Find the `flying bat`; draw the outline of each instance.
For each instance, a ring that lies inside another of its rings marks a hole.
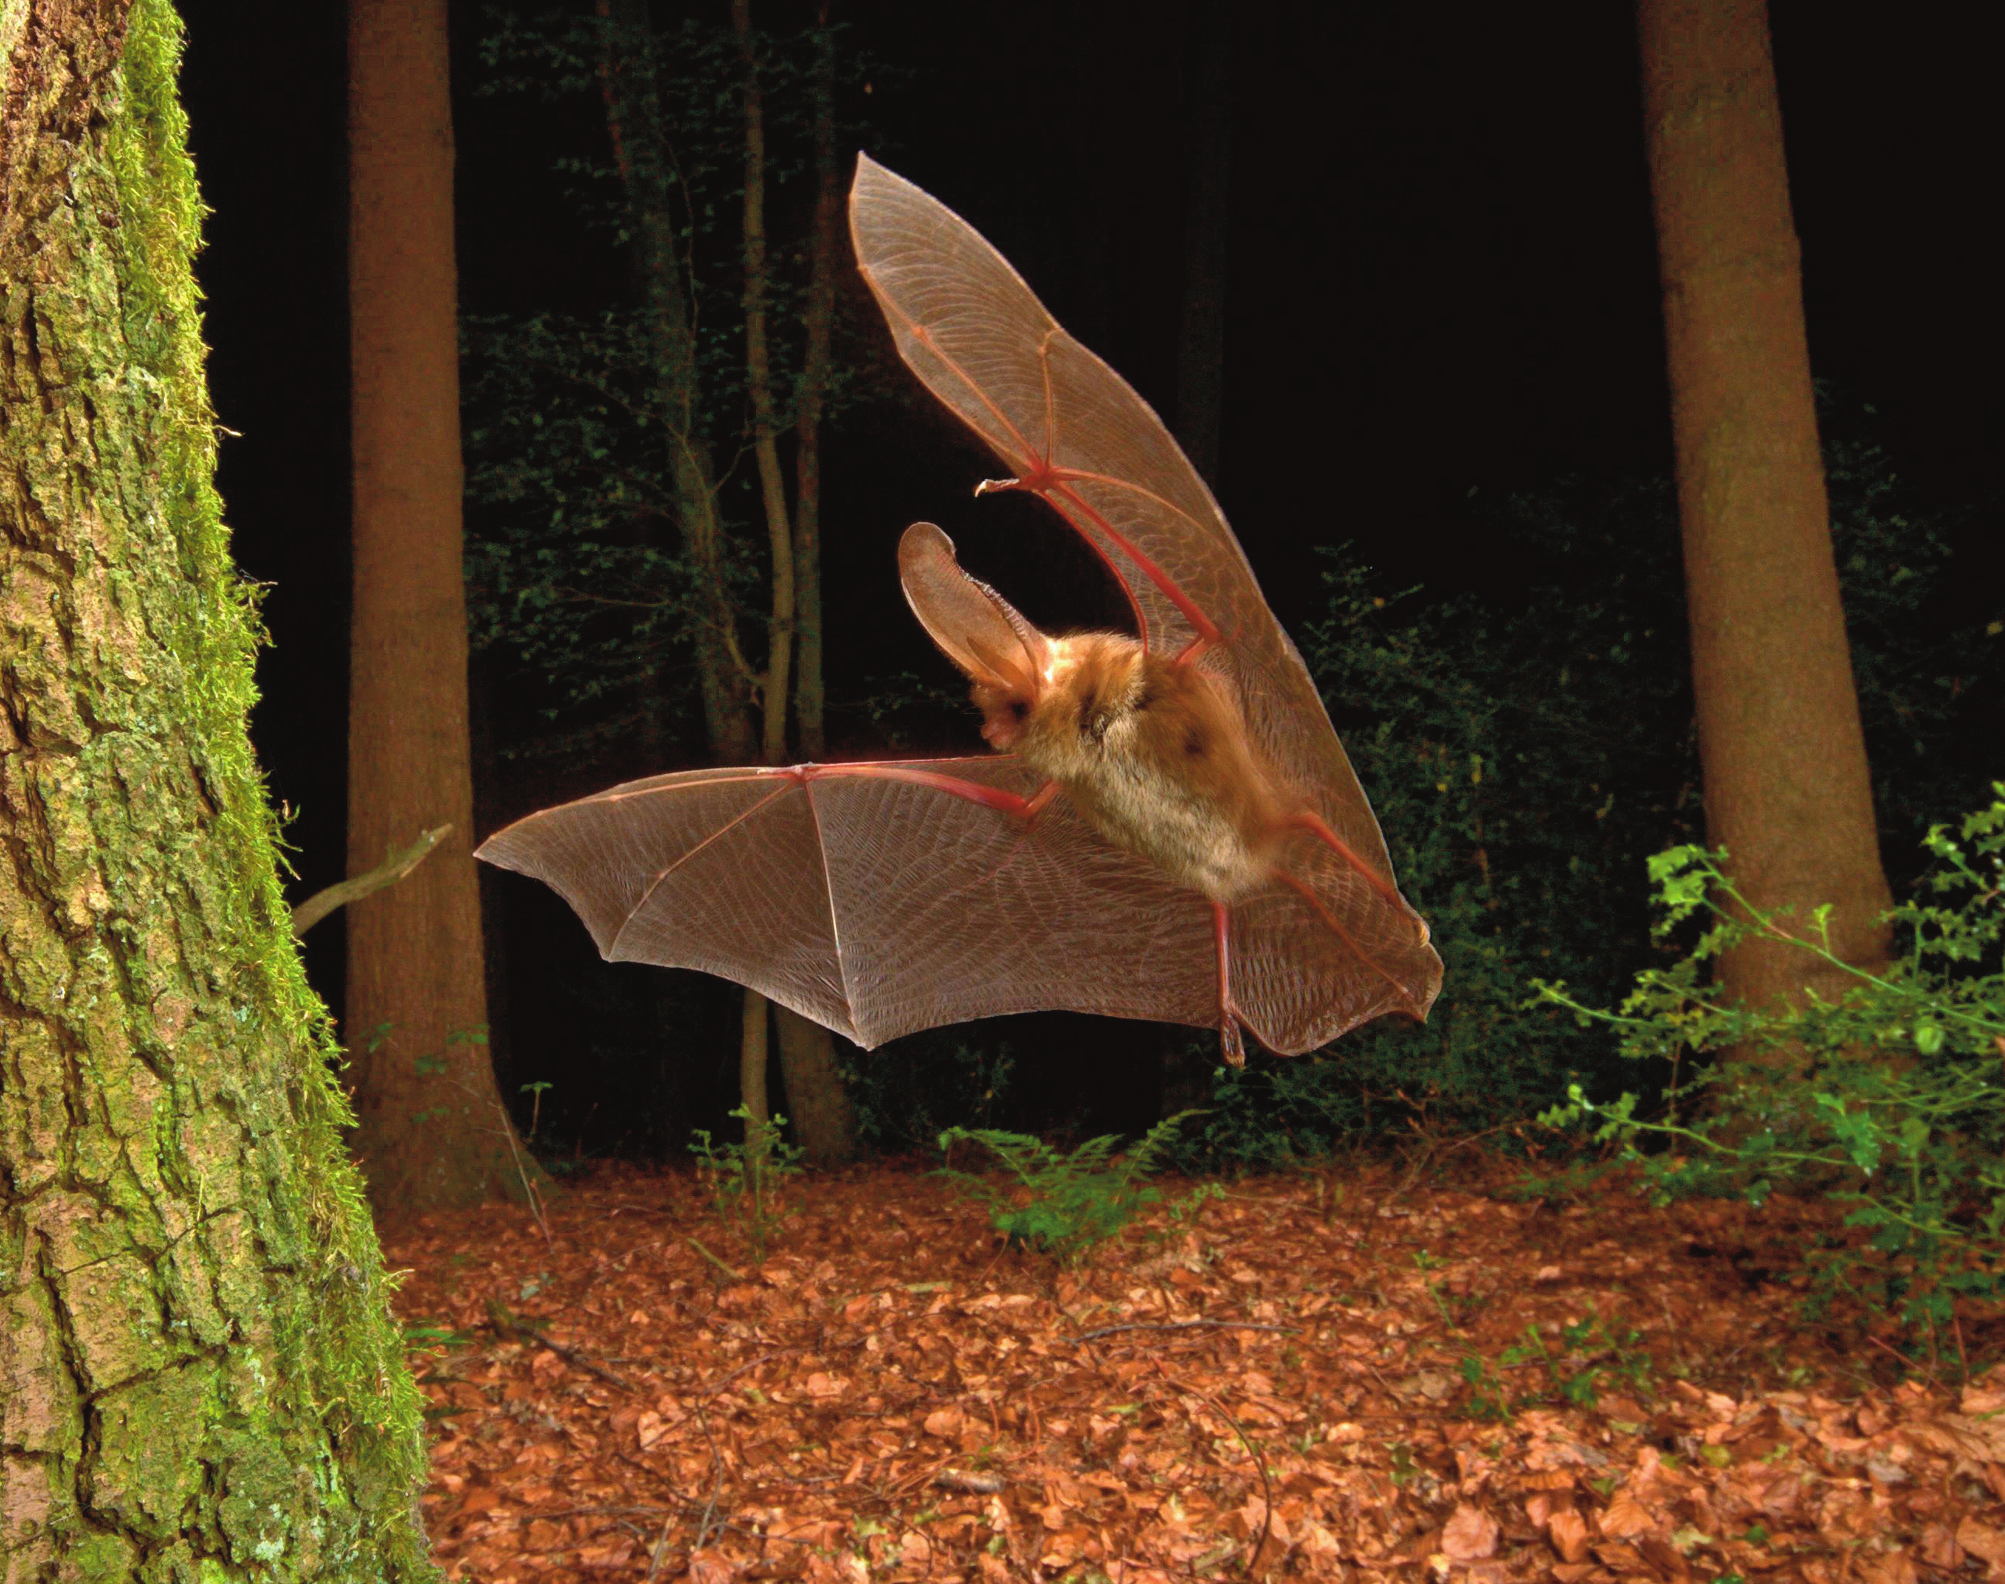
[[[959,565],[950,539],[930,522],[908,527],[897,555],[906,600],[934,642],[968,678],[990,751],[973,757],[697,770],[636,781],[526,817],[486,840],[480,858],[543,879],[571,902],[606,958],[702,969],[745,984],[869,1049],[910,1031],[996,1014],[1055,1008],[1217,1027],[1229,1062],[1243,1062],[1242,1028],[1278,1055],[1302,1054],[1385,1012],[1425,1019],[1443,974],[1424,922],[1399,893],[1381,833],[1299,653],[1266,605],[1244,554],[1209,491],[1152,409],[1119,375],[1059,326],[1005,259],[963,220],[918,187],[861,155],[849,205],[856,259],[907,364],[995,453],[1009,474],[976,489],[1033,493],[1090,543],[1129,600],[1134,632],[1047,635]]]

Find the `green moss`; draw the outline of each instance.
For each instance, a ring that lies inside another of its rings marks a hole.
[[[49,267],[0,269],[0,367],[10,382],[0,461],[15,479],[0,557],[0,673],[35,752],[8,760],[9,804],[28,812],[0,873],[0,991],[22,1015],[0,1046],[0,1146],[13,1192],[0,1207],[0,1242],[25,1280],[0,1306],[13,1349],[0,1421],[46,1483],[46,1519],[8,1516],[0,1544],[31,1547],[30,1572],[68,1578],[422,1580],[435,1577],[414,1511],[426,1468],[420,1406],[388,1308],[389,1283],[341,1132],[347,1119],[329,1018],[305,982],[277,875],[278,831],[246,735],[259,630],[255,600],[232,571],[214,482],[215,430],[205,390],[199,302],[190,267],[202,213],[174,90],[182,30],[167,0],[134,0],[117,72],[107,81],[115,39],[79,32],[72,83],[30,82],[34,93],[90,93],[103,116],[40,171],[51,199],[28,228],[0,229],[7,247],[33,248]]]
[[[318,1551],[324,1577],[376,1576],[372,1555],[411,1578],[432,1572],[412,1508],[426,1473],[421,1406],[386,1305],[389,1289],[363,1192],[341,1137],[352,1118],[330,1067],[339,1058],[327,1012],[305,982],[277,872],[280,831],[250,749],[245,721],[256,696],[253,665],[262,634],[253,593],[232,575],[215,476],[215,429],[206,391],[199,300],[190,264],[203,214],[176,89],[183,29],[167,0],[135,0],[124,54],[122,111],[112,119],[106,157],[120,195],[124,352],[161,390],[160,478],[132,484],[163,508],[190,590],[177,631],[159,635],[177,660],[183,743],[216,814],[201,863],[186,866],[200,912],[224,940],[223,958],[245,965],[249,981],[236,986],[239,1048],[275,1053],[280,1068],[228,1098],[251,1111],[275,1224],[263,1228],[271,1261],[300,1270],[291,1309],[271,1316],[278,1368],[293,1390],[287,1411],[331,1431],[350,1465],[307,1471],[340,1535],[291,1531],[304,1502],[291,1466],[278,1458],[279,1427],[250,1422],[230,1462],[223,1520],[239,1560]],[[218,1293],[225,1313],[254,1307],[251,1294]],[[123,1145],[160,1137],[134,1115]],[[266,1393],[238,1392],[238,1407],[255,1420]],[[262,1117],[271,1096],[290,1096],[290,1112]],[[128,778],[159,767],[121,766]]]
[[[93,1490],[93,1510],[115,1519],[125,1531],[150,1541],[170,1540],[180,1533],[185,1513],[191,1511],[205,1479],[203,1453],[210,1407],[216,1388],[216,1370],[205,1361],[196,1360],[107,1393],[96,1405],[101,1443]]]
[[[67,1577],[76,1579],[82,1584],[123,1584],[134,1577],[138,1550],[129,1542],[113,1534],[98,1534],[88,1538],[69,1556]]]

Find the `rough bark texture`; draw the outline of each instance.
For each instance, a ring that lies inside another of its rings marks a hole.
[[[1835,952],[1860,967],[1884,962],[1889,889],[1880,864],[1867,765],[1829,530],[1802,306],[1799,245],[1793,227],[1765,5],[1755,0],[1643,0],[1639,12],[1649,159],[1659,238],[1677,469],[1708,831],[1749,899],[1764,910],[1787,907],[1805,928],[1815,906],[1831,903]],[[1722,979],[1732,997],[1755,1006],[1846,988],[1841,975],[1785,948],[1750,944],[1727,957]]]
[[[230,567],[213,484],[214,443],[190,265],[200,214],[174,87],[180,29],[166,1],[9,0],[0,10],[0,413],[0,1173],[0,1579],[414,1580],[434,1577],[414,1508],[425,1465],[418,1400],[404,1365],[359,1181],[340,1144],[347,1111],[330,1073],[331,1029],[302,975],[275,869],[274,830],[246,737],[256,616]]]
[[[349,873],[364,874],[429,828],[454,827],[432,859],[402,884],[350,906],[344,1030],[353,1065],[360,1154],[379,1210],[465,1205],[524,1192],[489,1058],[478,883],[471,851],[472,811],[452,187],[453,151],[447,65],[446,0],[352,0],[350,11],[350,271],[354,542],[349,751]]]

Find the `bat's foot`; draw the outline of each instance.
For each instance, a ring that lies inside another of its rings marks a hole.
[[[1240,1069],[1245,1063],[1245,1050],[1237,1017],[1228,1012],[1220,1023],[1220,1034],[1223,1056],[1227,1066]]]

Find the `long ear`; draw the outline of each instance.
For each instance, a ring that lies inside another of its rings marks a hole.
[[[959,568],[951,539],[934,524],[918,521],[902,535],[898,554],[901,582],[910,607],[938,647],[978,686],[997,687],[1031,704],[1039,697],[1050,658],[1049,642],[994,590]]]

